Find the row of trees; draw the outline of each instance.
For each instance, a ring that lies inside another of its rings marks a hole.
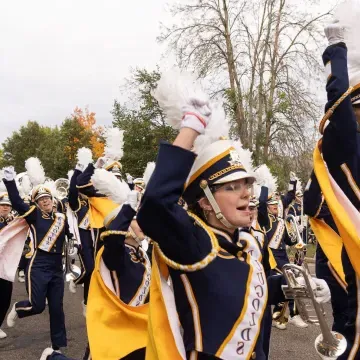
[[[6,139],[2,145],[2,149],[0,159],[0,167],[12,165],[18,173],[24,171],[25,160],[30,157],[35,156],[39,158],[43,165],[47,176],[55,180],[60,177],[66,177],[68,170],[72,169],[76,162],[76,153],[79,148],[85,146],[91,148],[95,157],[101,156],[104,148],[104,143],[102,137],[102,128],[96,126],[95,113],[90,112],[86,109],[75,108],[73,114],[64,120],[60,126],[53,127],[43,126],[35,121],[30,121]]]

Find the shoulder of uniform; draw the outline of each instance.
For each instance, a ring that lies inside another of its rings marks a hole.
[[[34,205],[32,205],[26,213],[22,215],[17,216],[17,218],[24,218],[28,216],[36,210],[38,208]]]

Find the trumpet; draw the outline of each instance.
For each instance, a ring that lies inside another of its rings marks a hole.
[[[283,291],[287,299],[293,299],[298,309],[300,316],[306,321],[320,325],[321,333],[315,340],[315,350],[321,359],[332,360],[336,359],[345,352],[347,345],[347,341],[343,335],[335,331],[331,331],[325,320],[323,307],[317,302],[310,280],[312,279],[308,268],[291,264],[287,264],[283,266],[283,271],[287,284],[288,285],[282,286]],[[312,306],[316,314],[316,317],[309,315],[309,310],[306,303],[307,298],[311,300]],[[300,274],[304,279],[306,285],[301,285],[296,278],[295,273]]]
[[[298,250],[302,250],[306,245],[303,241],[302,236],[300,232],[298,223],[294,215],[288,214],[286,218],[286,226],[289,236],[294,244],[295,243],[296,243],[295,248]]]
[[[81,269],[76,265],[75,264],[75,257],[77,253],[75,249],[76,245],[75,247],[74,239],[67,239],[66,243],[65,244],[65,265],[64,263],[65,271],[65,278],[66,282],[68,282],[77,278],[81,275]]]

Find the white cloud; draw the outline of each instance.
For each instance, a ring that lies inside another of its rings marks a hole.
[[[168,19],[169,15],[164,11],[166,0],[151,1],[147,0],[126,1],[122,0],[25,0],[17,1],[2,1],[0,8],[0,127],[0,142],[30,119],[48,125],[60,124],[63,119],[72,112],[75,106],[84,107],[88,105],[90,110],[97,113],[98,122],[102,124],[111,124],[111,107],[114,99],[120,97],[119,87],[125,77],[129,75],[129,68],[138,66],[152,69],[159,62],[163,48],[156,43],[156,37],[159,33],[159,21]]]

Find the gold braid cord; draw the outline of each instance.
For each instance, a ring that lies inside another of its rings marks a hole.
[[[349,88],[334,104],[325,114],[320,123],[319,128],[320,133],[323,135],[324,130],[326,121],[331,117],[335,110],[347,96],[351,94],[351,93],[354,89],[353,87],[349,87]]]
[[[199,226],[205,230],[210,239],[212,248],[209,254],[202,260],[196,263],[189,265],[184,265],[177,263],[165,256],[157,242],[154,242],[154,245],[157,251],[161,258],[165,263],[165,264],[174,269],[186,272],[194,272],[200,270],[204,268],[216,258],[220,248],[218,241],[215,235],[200,218],[193,214],[188,212],[189,216],[193,218]]]

